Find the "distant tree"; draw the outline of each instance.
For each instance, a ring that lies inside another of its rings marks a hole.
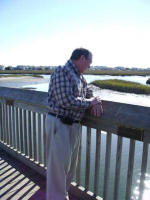
[[[150,77],[146,82],[146,84],[150,84]]]
[[[13,70],[13,67],[11,66],[7,66],[9,67],[5,67],[5,70]]]

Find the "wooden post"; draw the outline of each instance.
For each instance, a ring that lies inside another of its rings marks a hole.
[[[20,135],[20,149],[21,153],[24,153],[24,145],[23,136],[24,138],[23,133],[23,124],[22,113],[22,109],[19,109],[20,125],[19,123],[20,131],[19,129]]]
[[[126,193],[125,200],[129,200],[131,197],[131,190],[132,184],[133,170],[134,160],[135,144],[135,140],[131,139],[130,140],[130,149],[129,153],[128,168],[127,178],[126,189]]]
[[[28,139],[27,132],[28,134],[27,129],[27,111],[25,110],[23,110],[23,117],[24,131],[24,153],[27,157],[28,153]]]
[[[15,123],[16,125],[15,121],[16,122],[15,112],[15,108],[16,107],[12,106],[12,120],[13,130],[12,128],[13,136],[13,148],[16,149],[17,149],[16,138],[16,130]]]
[[[141,172],[140,181],[139,192],[139,196],[138,200],[142,200],[143,198],[144,185],[145,177],[147,166],[148,153],[148,149],[149,145],[148,143],[143,143],[143,152],[142,157]]]
[[[42,114],[38,113],[38,160],[41,165],[42,163],[42,141],[41,128],[41,115]]]
[[[44,165],[46,168],[47,164],[47,157],[46,153],[47,155],[46,150],[46,133],[45,124],[46,114],[43,114],[43,137],[44,141],[43,139],[44,143],[44,149],[43,147],[44,153]]]
[[[86,149],[86,167],[85,182],[85,186],[86,190],[89,190],[89,185],[90,171],[90,157],[91,143],[91,128],[87,127],[87,134]]]
[[[103,196],[104,200],[108,200],[108,186],[109,182],[108,184],[109,178],[110,163],[111,149],[111,141],[112,137],[111,133],[107,132],[107,135],[106,148],[105,164],[105,168],[104,179],[104,185]]]
[[[11,127],[9,127],[10,141],[10,146],[13,147],[13,128],[12,130],[13,126],[12,121],[13,123],[12,118],[12,107],[10,104],[9,109],[9,126]]]
[[[81,167],[81,157],[82,143],[82,127],[81,125],[80,132],[81,138],[80,143],[78,157],[78,161],[76,171],[76,179],[77,185],[80,185],[81,183],[80,175]]]
[[[37,162],[38,158],[37,160],[37,145],[36,138],[37,140],[36,131],[36,114],[37,113],[33,112],[33,122],[32,120],[33,126],[33,157],[36,162]]]
[[[122,150],[122,137],[120,136],[118,136],[117,150],[116,155],[116,160],[115,175],[114,190],[114,198],[112,199],[117,200],[118,200],[119,185],[120,177],[121,160]]]
[[[99,178],[100,164],[100,155],[101,141],[101,130],[97,129],[96,132],[96,147],[95,162],[95,171],[94,186],[94,192],[96,196],[98,191],[99,185]]]
[[[2,117],[2,103],[0,103],[0,141],[3,141],[4,139],[3,134],[3,130]]]
[[[18,111],[18,107],[15,108],[16,118],[16,135],[17,147],[17,151],[20,151],[20,143],[19,130],[19,118]]]
[[[32,136],[31,133],[32,135],[31,130],[31,111],[28,111],[28,142],[29,154],[29,158],[32,159]]]

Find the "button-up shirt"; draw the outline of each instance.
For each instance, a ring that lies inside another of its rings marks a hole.
[[[69,117],[74,120],[80,120],[83,118],[85,110],[91,107],[91,101],[88,99],[93,96],[92,90],[87,87],[87,83],[82,74],[81,75],[78,69],[72,61],[71,59],[65,64],[67,65],[57,67],[51,75],[51,79],[49,85],[48,95],[48,99],[49,111],[52,113],[60,115]]]

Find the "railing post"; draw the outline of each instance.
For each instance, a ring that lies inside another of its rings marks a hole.
[[[94,186],[94,194],[96,195],[98,191],[99,184],[97,183],[99,183],[99,179],[97,178],[99,178],[100,164],[100,155],[101,141],[101,130],[97,129],[96,132],[96,147],[95,162],[95,171]]]
[[[28,111],[24,110],[23,111],[23,137],[24,145],[24,149],[23,153],[26,155],[28,155],[27,148],[27,117],[26,112]]]
[[[23,153],[24,153],[24,149],[23,140],[23,124],[22,113],[22,109],[19,109],[19,116],[20,122],[19,126],[20,140],[20,152]]]
[[[128,168],[127,178],[126,189],[126,193],[125,200],[129,200],[131,197],[131,190],[132,184],[133,170],[134,160],[135,144],[135,140],[131,139],[130,140],[130,149],[129,153]]]
[[[13,139],[13,148],[16,149],[17,148],[16,139],[16,133],[15,120],[15,108],[16,107],[12,106],[12,121],[13,129],[12,127]]]
[[[36,120],[37,122],[36,118],[36,114],[37,113],[33,112],[33,118],[32,123],[33,127],[32,131],[33,129],[33,157],[36,162],[38,161],[37,156],[37,138],[36,125]]]
[[[28,150],[29,154],[29,158],[32,159],[33,158],[32,155],[32,150],[33,152],[32,145],[32,137],[31,124],[31,111],[28,111],[28,141],[29,149]]]
[[[46,114],[43,114],[43,135],[44,149],[43,147],[44,155],[44,165],[46,168],[47,164],[47,154],[46,145],[47,147],[46,142],[46,133],[45,124]]]
[[[105,164],[105,168],[104,179],[104,185],[103,198],[104,200],[108,200],[108,190],[109,178],[110,164],[111,148],[111,144],[112,134],[109,132],[107,132],[107,135],[106,148]]]
[[[9,127],[10,125],[9,129],[10,133],[9,131],[10,137],[10,145],[12,148],[13,144],[13,131],[12,127],[13,129],[12,125],[12,121],[13,123],[12,118],[12,107],[10,104],[9,109]]]
[[[42,138],[42,137],[41,133],[42,135],[41,130],[41,115],[42,114],[38,113],[38,159],[40,164],[42,164],[42,140],[41,142]]]
[[[16,120],[16,139],[17,149],[16,147],[17,151],[20,151],[20,144],[19,139],[20,141],[19,132],[19,120],[18,111],[18,107],[15,108]]]
[[[144,184],[145,177],[147,165],[148,153],[148,143],[144,143],[143,146],[142,162],[141,167],[141,174],[140,179],[139,192],[139,196],[138,200],[142,200],[143,198]]]
[[[0,140],[3,141],[3,131],[2,118],[2,103],[0,103]]]
[[[81,147],[82,141],[82,125],[80,129],[80,134],[81,138],[80,143],[78,157],[78,161],[76,171],[76,177],[77,185],[80,185],[81,183],[80,175],[81,167],[81,155],[82,145]]]
[[[86,174],[85,179],[85,186],[86,190],[89,190],[89,184],[90,170],[90,157],[91,143],[91,128],[87,127],[87,134],[86,149],[86,172],[85,176]]]
[[[117,150],[116,157],[116,162],[115,175],[114,190],[114,198],[112,199],[117,200],[118,200],[119,185],[120,177],[120,172],[121,162],[122,148],[122,137],[120,136],[118,136]]]

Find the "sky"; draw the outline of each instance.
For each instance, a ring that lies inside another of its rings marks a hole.
[[[127,67],[150,68],[150,58],[149,54],[150,46],[150,0],[0,0],[0,65],[10,65],[14,66],[19,65],[28,65],[43,66],[48,65],[52,66],[63,65],[70,57],[73,50],[80,47],[89,49],[93,55],[93,65],[113,67],[120,66]]]

